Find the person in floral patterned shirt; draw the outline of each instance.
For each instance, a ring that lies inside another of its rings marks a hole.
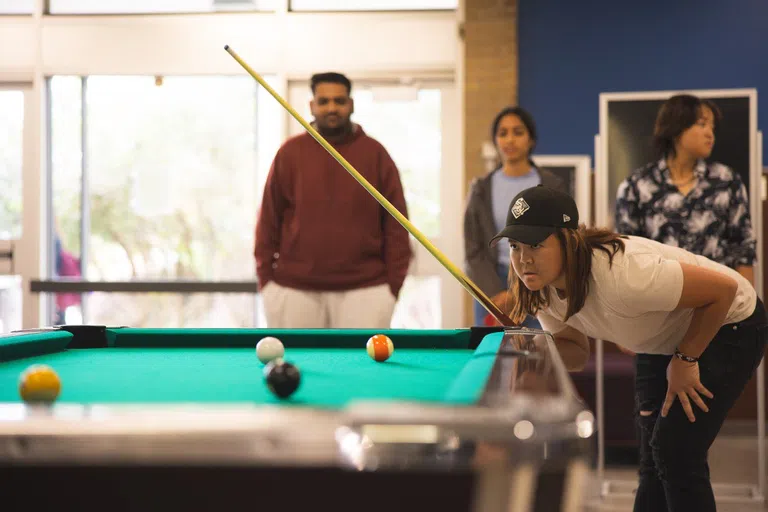
[[[753,266],[756,260],[756,241],[751,220],[747,190],[738,173],[720,163],[708,163],[715,141],[715,132],[722,115],[713,102],[683,93],[672,97],[661,106],[656,121],[653,138],[658,159],[635,171],[618,186],[615,214],[615,229],[618,233],[643,237],[702,256],[735,270],[754,286]],[[635,510],[665,510],[665,501],[674,494],[666,496],[663,482],[671,472],[665,463],[659,468],[654,457],[665,428],[657,425],[668,382],[669,357],[657,354],[637,353],[635,357],[635,417],[638,427],[640,458],[639,477],[645,484],[643,490],[638,492]],[[714,510],[714,500],[707,492],[700,495],[712,504],[702,505],[698,509]],[[739,351],[744,342],[735,340],[728,348],[729,355]],[[701,378],[713,382],[711,376]]]
[[[722,115],[716,105],[710,101],[692,95],[682,94],[671,97],[663,104],[658,113],[654,133],[654,144],[658,159],[633,172],[618,188],[615,215],[615,230],[622,234],[641,236],[667,244],[680,247],[735,269],[754,285],[753,266],[756,260],[756,241],[750,214],[747,190],[739,174],[721,163],[707,163],[715,142],[715,132]]]

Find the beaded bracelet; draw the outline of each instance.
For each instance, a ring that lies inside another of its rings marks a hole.
[[[694,363],[698,362],[699,358],[686,355],[681,352],[676,348],[674,354],[676,357],[682,360],[687,362]]]

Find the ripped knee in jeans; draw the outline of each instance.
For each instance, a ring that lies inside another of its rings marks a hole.
[[[652,409],[640,408],[637,413],[637,423],[640,429],[641,443],[646,446],[649,446],[653,435],[660,410],[656,409]]]
[[[637,416],[640,423],[650,422],[651,425],[655,423],[661,408],[655,407],[655,404],[647,403],[641,403],[636,405],[635,411]]]
[[[641,476],[643,475],[656,476],[656,469],[651,447],[651,441],[655,427],[659,410],[646,407],[639,407],[637,410],[637,422],[639,429],[640,445],[639,472]]]

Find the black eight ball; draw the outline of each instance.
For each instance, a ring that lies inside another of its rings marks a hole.
[[[301,378],[300,370],[294,365],[281,359],[277,359],[268,363],[264,370],[267,385],[271,392],[281,398],[286,398],[293,394],[299,386]]]

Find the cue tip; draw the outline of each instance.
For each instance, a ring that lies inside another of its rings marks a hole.
[[[225,45],[224,47],[225,51],[228,51],[229,49],[229,45]]]

